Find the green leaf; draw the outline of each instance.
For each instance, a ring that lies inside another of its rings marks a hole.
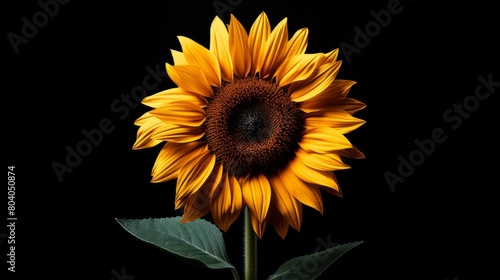
[[[362,243],[362,241],[358,241],[337,246],[311,254],[291,259],[282,264],[273,275],[268,278],[270,280],[282,280],[286,279],[290,280],[299,279],[315,279],[336,260],[345,253],[358,245]]]
[[[226,251],[223,237],[221,232],[216,226],[209,222],[202,219],[198,219],[191,222],[185,223],[180,222],[181,217],[176,217],[172,218],[129,219],[116,219],[122,227],[134,236],[143,241],[177,256],[185,259],[198,261],[212,269],[221,269],[228,268],[237,271],[229,262]]]

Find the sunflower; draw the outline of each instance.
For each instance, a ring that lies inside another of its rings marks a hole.
[[[227,26],[216,16],[210,26],[210,44],[208,49],[188,37],[178,36],[182,51],[172,50],[173,65],[166,63],[166,70],[170,78],[177,86],[146,97],[141,103],[152,108],[134,122],[139,127],[133,149],[149,148],[163,143],[152,169],[152,182],[163,182],[176,179],[175,209],[183,209],[182,222],[189,222],[211,213],[215,225],[226,232],[244,208],[248,207],[253,229],[260,239],[269,223],[283,239],[291,227],[300,232],[304,205],[323,213],[322,191],[341,197],[342,194],[333,171],[350,168],[342,158],[364,158],[364,154],[350,143],[345,135],[366,122],[352,115],[365,107],[364,103],[346,96],[355,81],[336,79],[342,62],[337,60],[338,48],[326,53],[306,53],[308,28],[300,29],[289,39],[286,17],[272,29],[267,15],[262,11],[248,32],[232,14]]]

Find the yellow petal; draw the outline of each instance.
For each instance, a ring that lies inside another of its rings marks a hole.
[[[338,155],[342,157],[358,159],[362,159],[366,157],[363,152],[361,152],[358,148],[353,146],[352,148],[341,150],[337,151]]]
[[[305,127],[327,127],[336,128],[340,133],[345,134],[354,130],[364,124],[365,122],[364,120],[354,117],[350,114],[343,110],[335,109],[334,110],[324,111],[319,111],[307,114],[305,120]]]
[[[276,207],[271,207],[269,215],[269,220],[275,230],[283,240],[286,236],[289,228],[289,224],[286,219],[283,218],[281,214],[274,208]]]
[[[299,144],[300,147],[309,152],[323,153],[327,153],[334,152],[338,150],[346,149],[352,147],[352,145],[349,141],[344,135],[333,128],[323,127],[319,127],[321,128],[306,129]]]
[[[327,64],[329,64],[337,61],[337,58],[339,53],[339,49],[334,49],[334,50],[327,53],[323,56],[320,62],[320,65]],[[339,61],[338,61],[339,63],[341,62]]]
[[[135,124],[140,126],[137,132],[136,140],[133,145],[132,149],[135,150],[147,148],[152,147],[162,142],[162,139],[154,139],[154,135],[166,128],[166,124],[152,115],[148,112],[137,119],[134,124]]]
[[[151,110],[150,112],[152,115],[165,122],[178,125],[187,126],[197,127],[201,125],[205,120],[205,110],[194,104],[187,101],[177,101],[168,104],[168,106],[164,106]]]
[[[181,221],[183,223],[191,222],[206,215],[210,212],[210,204],[205,202],[207,195],[208,191],[206,186],[202,186],[198,191],[188,196],[184,201],[175,203],[179,204],[176,209],[183,207],[183,213]]]
[[[338,101],[339,108],[340,107],[351,115],[365,108],[366,106],[366,104],[357,100],[352,98],[345,97]]]
[[[199,67],[192,65],[183,65],[173,66],[167,63],[166,67],[168,75],[177,86],[187,91],[201,95],[207,97],[212,97],[212,89],[201,69]]]
[[[279,174],[279,179],[282,183],[283,187],[287,188],[292,195],[299,201],[303,204],[315,209],[321,213],[323,213],[323,204],[320,191],[318,187],[313,183],[306,182],[300,179],[299,174],[307,171],[308,169],[305,165],[303,169],[297,171],[293,169],[291,165],[289,167],[283,170]],[[290,163],[292,164],[294,161],[293,159]]]
[[[203,150],[205,151],[199,153],[198,155],[192,158],[190,162],[181,167],[179,171],[177,184],[176,191],[176,209],[180,207],[182,201],[190,195],[196,192],[205,182],[209,177],[215,165],[215,154],[208,150]]]
[[[251,56],[249,51],[248,40],[248,35],[246,31],[240,22],[231,14],[230,24],[228,28],[229,36],[229,45],[231,57],[233,64],[233,69],[235,74],[242,78],[247,76],[250,70],[251,64]]]
[[[185,65],[189,64],[186,59],[183,53],[179,51],[171,49],[171,53],[173,58],[174,64],[174,65],[178,66],[179,65]]]
[[[332,96],[346,96],[349,92],[351,88],[355,83],[356,85],[356,81],[340,79],[336,79],[336,80],[332,82],[330,86],[325,90],[324,94]]]
[[[179,169],[189,162],[205,148],[206,144],[201,142],[194,142],[182,144],[171,142],[167,142],[159,152],[152,170],[152,182],[165,182],[177,178]]]
[[[201,204],[197,202],[205,198],[205,194],[201,190],[189,196],[183,204],[184,208],[183,216],[180,221],[182,223],[187,223],[193,221],[206,215],[210,213],[210,209],[209,204]]]
[[[321,62],[324,64],[336,62],[338,57],[338,53],[339,49],[337,48],[325,54],[324,61]]]
[[[177,202],[181,205],[184,205],[184,213],[181,222],[189,222],[202,217],[209,213],[211,208],[211,203],[213,192],[221,180],[223,168],[220,164],[216,164],[213,169],[210,175],[207,179],[199,189],[199,190],[188,196],[184,204],[183,200]]]
[[[239,216],[243,207],[243,201],[241,188],[235,177],[225,173],[217,188],[214,192],[214,196],[212,200],[211,210],[214,221],[221,230],[225,232],[229,229],[230,226]]]
[[[165,90],[152,95],[148,96],[142,100],[142,104],[153,108],[157,108],[162,106],[166,106],[170,103],[178,101],[184,101],[189,102],[199,107],[204,107],[208,104],[205,98],[199,95],[191,93],[180,88],[170,88],[172,89]]]
[[[147,136],[147,134],[140,131],[144,129],[141,126],[138,131],[137,138],[134,144],[132,149],[135,150],[143,149],[153,147],[164,141],[161,140],[153,139]]]
[[[148,112],[136,121],[140,126],[137,132],[137,137],[133,147],[134,150],[146,148],[154,146],[164,141],[171,141],[180,143],[184,143],[199,140],[204,134],[204,128],[200,127],[192,127],[167,123],[157,118],[149,112]]]
[[[308,183],[312,186],[317,187],[318,185],[330,188],[338,189],[338,185],[336,181],[333,176],[333,172],[329,171],[321,171],[311,168],[305,164],[298,158],[294,158],[290,163],[290,167],[288,170],[295,174],[301,180]]]
[[[358,111],[366,107],[365,104],[357,100],[351,98],[345,97],[349,91],[352,86],[356,83],[355,81],[335,79],[324,91],[317,95],[301,103],[300,102],[300,107],[303,111],[307,113],[321,110],[340,109],[344,110],[351,114],[353,114]]]
[[[279,212],[290,225],[298,231],[300,231],[300,229],[302,218],[302,207],[301,205],[290,192],[288,188],[282,181],[280,176],[271,176],[270,181],[272,188],[273,203]]]
[[[250,30],[249,35],[249,47],[251,52],[252,58],[252,62],[251,73],[255,74],[261,70],[262,65],[262,61],[259,60],[260,55],[265,45],[271,30],[270,24],[267,16],[263,11],[257,18],[253,24]]]
[[[297,102],[301,102],[309,99],[319,94],[327,88],[334,80],[340,68],[340,62],[335,62],[331,63],[324,64],[317,69],[317,74],[312,76],[307,80],[291,84],[290,88],[291,96],[292,101]]]
[[[152,120],[157,119],[148,112],[146,112],[134,121],[134,124],[140,126]]]
[[[334,172],[329,172],[325,175],[332,178],[329,186],[319,185],[320,189],[328,193],[342,198],[343,196],[342,192],[339,186],[336,176],[335,176]]]
[[[173,124],[169,124],[163,123],[166,124],[161,130],[156,131],[152,138],[158,140],[175,142],[176,143],[186,143],[198,140],[204,136],[205,131],[203,127],[197,127],[185,126]]]
[[[218,60],[220,66],[221,76],[223,80],[229,81],[233,81],[233,64],[229,48],[229,36],[228,31],[222,21],[219,17],[215,17],[211,24],[210,33],[210,51],[214,53]]]
[[[310,77],[310,75],[314,73],[318,65],[320,58],[323,54],[298,54],[300,55],[295,55],[286,60],[277,70],[275,74],[276,80],[281,88],[282,87],[291,83],[304,80]]]
[[[281,65],[285,57],[287,48],[288,36],[287,18],[284,18],[273,30],[266,41],[265,48],[261,50],[261,53],[259,57],[259,65],[263,65],[260,71],[261,78],[272,77],[277,68]]]
[[[244,201],[253,215],[257,218],[259,222],[263,222],[266,217],[268,211],[271,198],[271,190],[269,182],[267,178],[263,174],[259,174],[254,176],[250,176],[243,181],[242,189],[242,193]]]
[[[250,212],[250,217],[253,229],[257,236],[261,239],[268,225],[269,220],[268,218],[263,221],[259,221],[255,214],[251,213]]]
[[[347,97],[333,97],[331,98],[324,94],[320,94],[320,95],[313,98],[300,103],[300,107],[304,112],[309,113],[318,111],[323,110],[343,110],[352,115],[353,114],[365,108],[366,108],[366,104],[355,99]]]
[[[313,169],[321,171],[332,171],[346,169],[350,169],[350,166],[342,162],[341,158],[336,154],[324,154],[308,152],[300,148],[295,152],[298,159],[304,164]]]
[[[208,203],[210,204],[212,200],[214,193],[222,179],[223,170],[223,166],[220,164],[215,164],[215,165],[209,177],[205,182],[204,185],[206,185],[210,187],[206,190],[209,192],[207,197],[208,199]]]
[[[217,86],[221,86],[221,76],[219,64],[218,60],[214,53],[213,53],[204,47],[200,44],[189,38],[182,36],[178,36],[178,39],[181,45],[184,56],[186,60],[190,65],[194,65],[200,68],[203,72],[206,78],[210,85]]]
[[[288,40],[287,47],[287,51],[286,58],[299,54],[305,54],[308,43],[308,33],[309,33],[307,28],[302,28],[295,32],[295,33],[289,41]]]

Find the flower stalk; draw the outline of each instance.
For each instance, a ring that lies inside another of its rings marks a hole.
[[[249,211],[248,207],[245,207],[244,214],[244,268],[245,280],[257,280],[257,236],[253,230]]]

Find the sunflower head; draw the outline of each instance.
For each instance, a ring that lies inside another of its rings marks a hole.
[[[322,191],[339,196],[341,191],[333,171],[349,168],[342,158],[364,158],[364,154],[350,143],[344,135],[365,123],[352,115],[366,106],[359,101],[346,96],[355,81],[336,79],[341,63],[337,58],[338,48],[326,53],[306,53],[308,29],[302,28],[289,37],[286,17],[272,29],[266,13],[262,12],[248,30],[232,15],[227,27],[217,16],[211,24],[209,48],[205,47],[186,37],[178,36],[182,51],[172,50],[173,65],[166,63],[167,74],[177,86],[146,97],[142,103],[152,108],[134,122],[139,127],[133,149],[147,148],[163,144],[152,170],[152,182],[163,182],[176,179],[175,209],[183,209],[183,223],[211,214],[216,225],[225,232],[238,217],[243,208],[248,207],[254,231],[261,238],[269,223],[283,239],[291,227],[300,232],[304,204],[323,213]]]

